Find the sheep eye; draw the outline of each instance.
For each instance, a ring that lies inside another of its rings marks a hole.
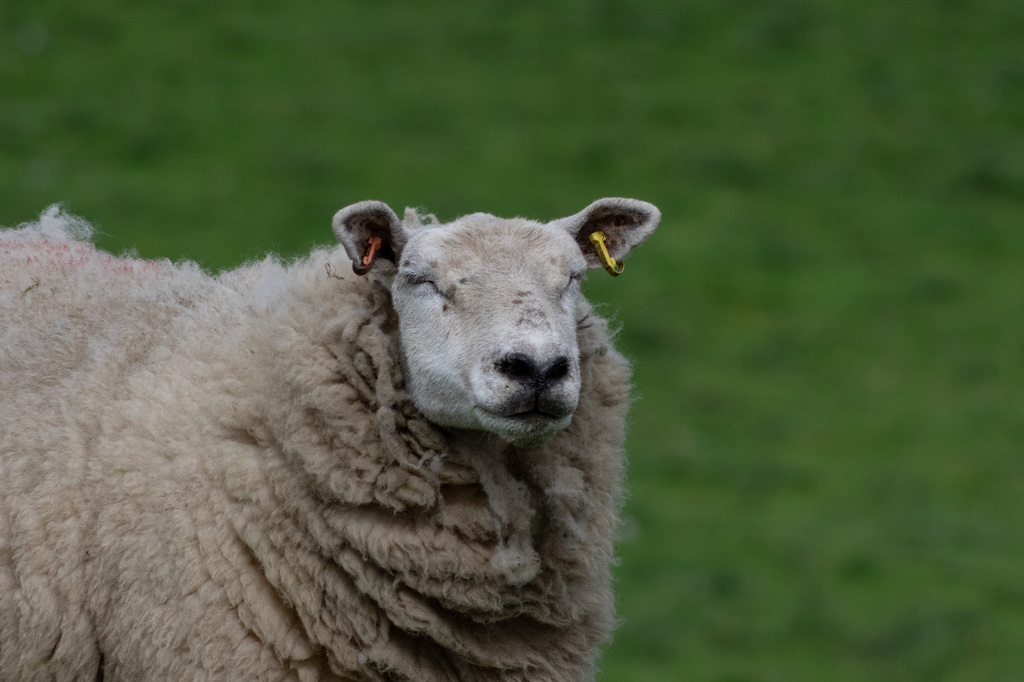
[[[442,293],[437,284],[431,277],[425,274],[409,273],[404,276],[407,284],[413,287],[428,287],[435,293],[441,295]]]
[[[577,271],[570,274],[569,279],[564,288],[562,293],[567,293],[571,291],[575,285],[578,285],[584,277],[585,273],[582,271]]]
[[[424,273],[413,271],[403,271],[401,274],[406,283],[411,286],[416,286],[432,282],[432,279]]]

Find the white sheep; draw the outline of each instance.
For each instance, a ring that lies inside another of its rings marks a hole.
[[[653,205],[629,199],[604,199],[569,217],[546,224],[474,213],[443,226],[407,211],[404,223],[382,202],[363,202],[337,212],[333,229],[345,249],[323,249],[287,266],[272,258],[212,277],[194,265],[111,257],[88,244],[89,226],[51,207],[35,224],[0,232],[0,680],[592,680],[599,646],[610,637],[614,616],[610,572],[623,466],[622,449],[629,369],[579,291],[585,267],[615,266],[655,228],[661,216]]]

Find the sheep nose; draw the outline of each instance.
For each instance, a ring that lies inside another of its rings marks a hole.
[[[561,355],[542,365],[533,358],[523,353],[510,353],[497,363],[497,370],[505,376],[518,382],[531,385],[538,392],[551,385],[565,378],[569,374],[570,365],[568,357]]]

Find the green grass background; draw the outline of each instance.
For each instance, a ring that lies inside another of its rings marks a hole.
[[[622,327],[618,343],[635,362],[636,394],[629,443],[629,488],[616,588],[623,623],[602,662],[602,680],[753,682],[804,680],[1024,680],[1024,4],[1016,0],[654,0],[254,1],[0,0],[0,224],[16,224],[58,201],[99,227],[102,247],[148,257],[191,258],[215,270],[273,251],[290,255],[331,240],[330,217],[340,207],[367,198],[427,208],[445,220],[476,210],[546,219],[569,215],[600,196],[631,196],[655,202],[665,213],[660,230],[629,259],[624,277],[592,273],[585,289]]]

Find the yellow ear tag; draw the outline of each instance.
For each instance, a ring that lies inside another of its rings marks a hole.
[[[624,270],[624,263],[619,263],[610,255],[605,244],[606,237],[604,233],[600,231],[595,231],[589,235],[589,239],[596,249],[601,263],[608,273],[613,276],[619,276]]]

